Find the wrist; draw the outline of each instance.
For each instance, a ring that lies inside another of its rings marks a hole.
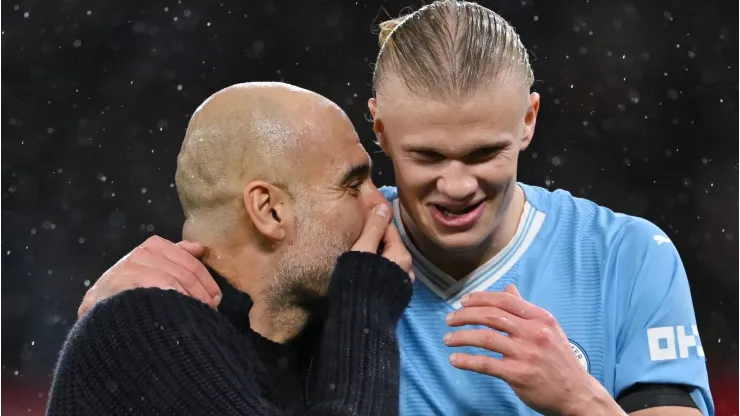
[[[583,389],[581,393],[573,395],[563,410],[562,416],[626,416],[626,414],[601,384],[599,383],[589,375],[588,388]]]
[[[407,273],[396,264],[376,254],[352,251],[342,254],[338,259],[334,275],[329,290],[329,297],[348,305],[358,305],[367,302],[378,306],[387,311],[394,322],[399,318],[410,301],[412,290],[412,285]]]

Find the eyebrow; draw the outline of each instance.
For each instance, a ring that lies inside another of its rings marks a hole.
[[[352,166],[343,176],[341,180],[341,185],[346,186],[359,179],[364,179],[371,176],[371,163],[367,162],[362,164]]]
[[[509,140],[500,140],[498,141],[484,144],[467,150],[465,153],[466,156],[472,155],[476,153],[483,152],[497,151],[505,147],[511,143]],[[423,152],[441,154],[444,150],[437,148],[424,144],[420,145],[411,145],[405,146],[404,150],[412,152]]]

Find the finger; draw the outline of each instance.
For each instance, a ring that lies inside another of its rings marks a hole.
[[[147,281],[148,282],[142,282],[137,288],[154,288],[164,290],[173,290],[185,296],[190,297],[194,296],[189,295],[187,291],[176,279],[172,278],[168,280],[169,284],[153,285]],[[171,277],[170,275],[165,277]]]
[[[158,287],[156,288],[167,291],[168,290],[172,290],[184,295],[182,296],[193,297],[188,295],[185,289],[175,281],[172,286]],[[143,288],[148,287],[146,286],[142,286]]]
[[[518,298],[522,298],[522,297],[515,285],[511,284],[509,285],[507,285],[505,289],[505,292],[510,294]]]
[[[128,290],[140,288],[155,288],[163,290],[175,290],[185,296],[192,297],[176,278],[169,273],[158,268],[147,265],[147,261],[136,262],[136,259],[144,259],[139,252],[137,256],[133,256],[118,268],[113,270],[106,276],[98,280],[95,285],[94,290],[88,291],[95,297],[95,301],[98,302]],[[158,263],[165,263],[165,259],[159,259]]]
[[[77,314],[78,318],[85,314],[96,302],[96,297],[91,291],[87,291],[78,309]]]
[[[379,244],[383,237],[390,221],[390,206],[385,202],[375,207],[368,216],[363,230],[359,238],[352,248],[352,251],[361,251],[375,253],[377,252]]]
[[[481,325],[486,326],[492,329],[498,330],[514,336],[520,335],[526,326],[526,321],[501,309],[493,307],[467,307],[458,310],[448,315],[446,320],[449,327],[457,327],[467,325]]]
[[[398,230],[396,226],[391,222],[387,227],[383,236],[382,240],[386,248],[391,247],[402,247],[406,252],[405,246]]]
[[[383,238],[384,247],[382,256],[399,265],[404,271],[409,272],[411,269],[411,265],[412,261],[411,256],[404,244],[397,229],[392,222],[387,228]]]
[[[78,318],[83,315],[97,303],[120,293],[133,289],[150,287],[159,288],[163,290],[175,290],[187,297],[188,295],[184,288],[173,278],[165,273],[154,270],[147,266],[143,266],[132,262],[126,262],[126,272],[122,272],[114,270],[104,277],[99,279],[94,286],[87,291],[78,310]],[[126,286],[121,286],[119,282],[124,282]],[[142,276],[148,276],[143,279]]]
[[[163,255],[162,250],[150,249],[151,245],[143,245],[136,248],[122,261],[105,273],[95,286],[102,286],[102,290],[113,294],[136,287],[153,287],[163,289],[172,286],[172,282],[176,282],[179,286],[184,288],[187,296],[196,297],[199,293],[200,297],[209,298],[203,288],[191,290],[192,284],[199,285],[198,280],[183,267],[171,261]]]
[[[172,261],[161,252],[153,252],[145,246],[137,248],[138,252],[131,258],[131,262],[148,267],[146,283],[147,287],[156,287],[164,289],[171,285],[171,281],[176,281],[185,290],[186,295],[197,299],[207,304],[214,306],[213,298],[202,285],[195,275],[181,265]],[[155,272],[158,279],[154,280]]]
[[[130,257],[135,250],[132,250],[119,260],[111,267],[104,272],[87,290],[79,307],[77,312],[78,318],[85,314],[98,300],[100,296],[98,294],[102,291],[109,291],[111,295],[115,294],[126,289],[117,290],[113,288],[118,285],[116,284],[117,277],[116,270],[120,270],[125,264],[127,267],[130,262]]]
[[[189,279],[191,274],[198,281],[200,285],[205,291],[211,299],[199,299],[213,306],[217,306],[221,298],[221,291],[214,279],[203,264],[191,254],[183,248],[169,241],[157,236],[152,236],[142,246],[146,247],[154,252],[159,253],[172,262],[184,268],[187,272],[184,276],[174,276]],[[192,286],[196,292],[201,293],[200,290],[196,289],[193,283],[188,281],[181,281],[182,286],[189,290]],[[192,292],[191,295],[196,295]]]
[[[188,296],[195,298],[215,308],[218,306],[215,296],[211,295],[198,278],[191,272],[179,264],[172,261],[168,258],[164,258],[165,261],[170,263],[172,267],[176,269],[172,275],[175,281],[184,288]]]
[[[114,282],[110,287],[111,292],[103,292],[109,288],[101,286],[97,294],[97,302],[127,290],[142,288],[154,288],[164,290],[174,290],[185,296],[192,297],[174,276],[164,271],[145,265],[140,264],[132,261],[126,264],[126,271],[118,273],[115,280],[126,283],[125,288],[116,287]]]
[[[515,340],[499,332],[486,329],[476,329],[474,330],[462,330],[451,332],[445,335],[443,340],[446,345],[452,347],[457,347],[466,346],[482,348],[489,351],[501,353],[505,356],[514,356],[517,352],[517,344]]]
[[[204,246],[199,243],[186,240],[184,240],[177,243],[176,245],[186,251],[191,255],[198,258],[204,254],[205,250]]]
[[[450,363],[457,368],[495,377],[500,378],[506,381],[506,363],[502,360],[486,356],[459,353],[455,353],[450,356]]]
[[[517,296],[507,292],[475,292],[464,296],[460,301],[464,308],[471,307],[478,307],[482,306],[495,307],[508,312],[523,319],[539,319],[546,318],[549,313]]]

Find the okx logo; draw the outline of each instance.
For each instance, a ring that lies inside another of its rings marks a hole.
[[[690,333],[686,334],[686,327],[682,325],[652,328],[648,328],[647,332],[650,355],[652,361],[674,360],[678,358],[688,358],[692,350],[700,357],[704,357],[704,353],[699,336],[699,333],[696,325],[690,325]]]

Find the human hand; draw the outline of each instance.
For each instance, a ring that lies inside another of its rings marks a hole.
[[[450,356],[451,364],[458,368],[496,377],[506,381],[525,404],[536,411],[546,415],[571,415],[589,411],[588,403],[604,403],[619,414],[624,414],[602,386],[587,372],[574,355],[568,339],[557,321],[549,312],[524,300],[514,285],[509,285],[504,292],[477,292],[463,297],[461,309],[447,316],[448,326],[457,327],[468,325],[483,325],[506,334],[486,329],[471,329],[455,331],[445,335],[444,341],[449,347],[468,346],[477,347],[502,354],[503,358],[499,359],[486,356],[455,353]]]
[[[78,310],[78,317],[82,315],[96,303],[124,291],[136,288],[151,287],[175,290],[183,294],[197,299],[213,307],[217,307],[221,299],[221,292],[215,281],[206,268],[197,258],[203,254],[205,248],[196,242],[184,241],[176,244],[157,236],[152,236],[125,256],[103,274],[86,293]]]
[[[410,279],[413,281],[414,277],[411,255],[406,248],[395,225],[391,223],[392,213],[392,208],[385,202],[378,205],[369,213],[362,233],[350,251],[362,251],[366,252],[377,253],[400,266],[405,271],[409,274]],[[378,253],[381,242],[383,243],[382,253]]]

